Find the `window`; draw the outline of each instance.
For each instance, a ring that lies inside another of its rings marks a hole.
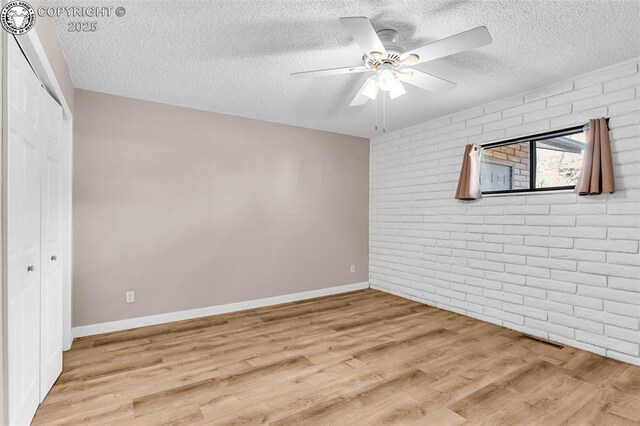
[[[583,152],[586,146],[586,142],[583,127],[573,128],[484,145],[481,157],[480,181],[483,194],[540,191],[564,189],[573,189],[577,183],[582,164]]]

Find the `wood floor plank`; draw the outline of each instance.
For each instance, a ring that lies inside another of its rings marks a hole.
[[[520,333],[371,289],[280,305],[76,339],[71,350],[64,355],[64,371],[36,413],[35,425],[100,424],[133,425],[183,424],[194,425],[227,424],[340,425],[387,424],[453,425],[464,424],[635,424],[640,423],[640,368],[569,347],[557,347],[524,337]]]

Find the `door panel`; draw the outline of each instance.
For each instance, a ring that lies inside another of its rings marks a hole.
[[[41,151],[41,266],[41,324],[40,328],[41,338],[40,397],[42,401],[62,371],[63,321],[63,302],[62,297],[63,287],[61,226],[62,190],[61,192],[62,168],[61,129],[62,108],[42,89],[41,99],[43,145]]]
[[[8,44],[8,72],[7,77],[10,96],[8,100],[7,183],[7,266],[8,280],[7,285],[8,375],[8,404],[10,424],[29,424],[40,401],[40,209],[41,117],[39,103],[40,84],[12,37]]]

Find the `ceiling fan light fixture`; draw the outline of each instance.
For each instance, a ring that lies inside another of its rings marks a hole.
[[[401,82],[397,79],[393,79],[390,83],[389,88],[389,94],[391,99],[394,99],[405,94],[407,92],[406,91]]]
[[[384,56],[382,52],[377,51],[373,51],[371,52],[370,52],[369,56],[375,59],[382,59],[383,57]]]
[[[378,91],[378,84],[374,78],[370,78],[365,84],[362,90],[362,94],[372,100],[376,99]]]
[[[392,82],[396,81],[396,79],[393,73],[390,69],[385,69],[380,72],[380,73],[378,77],[378,82],[380,89],[384,91],[388,91],[389,90],[392,83]]]

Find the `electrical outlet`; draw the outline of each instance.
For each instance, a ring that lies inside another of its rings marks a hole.
[[[351,265],[350,268],[350,272],[353,273],[355,272],[355,265]]]
[[[126,294],[126,303],[133,303],[135,300],[135,296],[134,291],[127,291]]]

